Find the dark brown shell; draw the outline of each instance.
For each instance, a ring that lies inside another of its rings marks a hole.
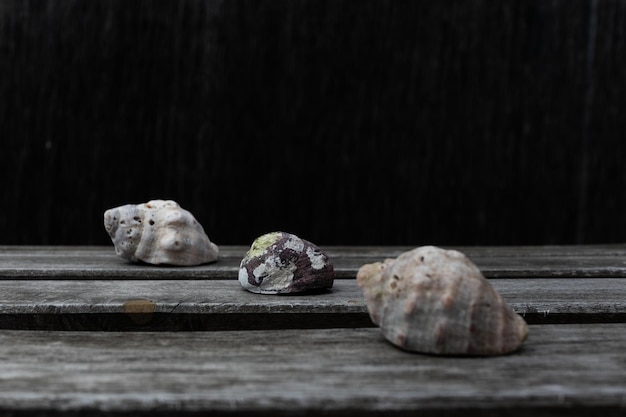
[[[274,232],[261,236],[255,240],[240,265],[239,280],[243,288],[251,292],[267,294],[281,294],[296,293],[332,287],[334,279],[334,269],[327,255],[318,247],[310,242],[288,233],[282,232]]]

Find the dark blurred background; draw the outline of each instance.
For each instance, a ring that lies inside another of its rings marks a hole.
[[[174,199],[194,214],[217,244],[249,244],[257,235],[274,230],[288,231],[321,245],[476,245],[609,243],[626,241],[625,151],[626,113],[626,0],[414,0],[410,1],[362,0],[1,0],[0,5],[0,244],[111,244],[101,222],[105,208],[157,198]]]

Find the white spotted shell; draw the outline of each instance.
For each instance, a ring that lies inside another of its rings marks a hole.
[[[402,254],[398,258],[361,266],[357,276],[357,283],[363,290],[371,319],[381,330],[385,338],[398,347],[412,351],[435,354],[452,355],[494,355],[510,353],[518,349],[527,337],[528,329],[524,320],[510,308],[473,263],[459,251],[445,250],[431,246],[424,246]]]
[[[241,262],[238,277],[243,288],[251,292],[265,294],[288,294],[332,288],[334,279],[334,268],[326,254],[321,251],[319,247],[290,233],[280,232],[274,232],[257,237]]]
[[[133,262],[140,261],[155,265],[162,264],[182,266],[198,265],[214,261],[218,258],[218,247],[210,241],[203,228],[190,212],[182,208],[175,201],[167,200],[153,200],[143,204],[129,204],[107,210],[104,214],[104,226],[112,240],[117,254],[123,258]]]

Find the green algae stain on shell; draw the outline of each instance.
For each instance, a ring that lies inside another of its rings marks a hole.
[[[243,288],[251,292],[265,294],[283,294],[298,293],[331,288],[334,280],[334,269],[327,255],[318,247],[312,243],[289,233],[281,232],[272,232],[259,237],[253,242],[250,249],[240,263],[239,280]]]
[[[262,255],[275,243],[280,239],[282,235],[281,232],[273,232],[261,236],[255,240],[251,246],[250,250],[247,252],[246,257],[251,258],[258,257]]]

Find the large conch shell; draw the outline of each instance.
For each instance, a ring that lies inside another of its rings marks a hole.
[[[334,268],[326,254],[318,247],[312,243],[292,234],[283,232],[273,232],[258,237],[252,244],[250,249],[241,261],[238,278],[243,288],[253,293],[270,294],[289,294],[331,288],[334,280]]]
[[[509,353],[518,349],[527,337],[528,329],[524,320],[510,308],[473,263],[460,252],[453,250],[445,250],[431,246],[425,246],[403,253],[398,258],[361,266],[357,276],[357,282],[364,292],[367,306],[372,321],[380,327],[385,338],[398,347],[412,351],[435,354],[452,355],[496,355]]]
[[[162,264],[182,266],[197,265],[214,261],[218,258],[218,247],[210,241],[203,228],[190,212],[182,208],[175,201],[167,200],[153,200],[143,204],[129,204],[107,210],[104,214],[104,226],[112,240],[117,254],[123,258],[133,262],[141,261],[152,264]]]

